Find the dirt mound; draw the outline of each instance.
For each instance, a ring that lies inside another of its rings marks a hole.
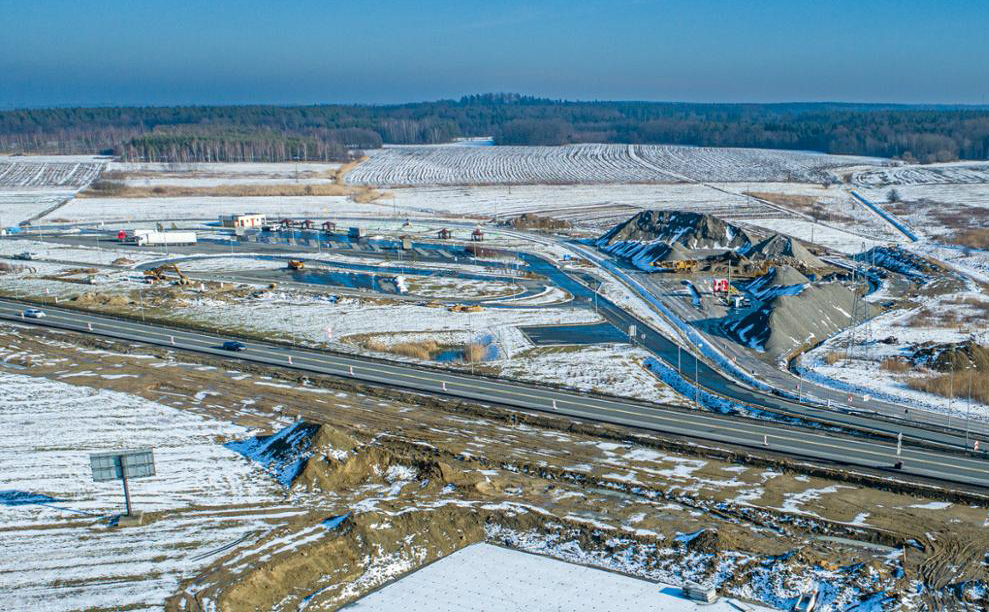
[[[989,371],[989,347],[978,345],[973,339],[957,343],[939,343],[927,342],[913,346],[909,361],[915,365],[927,367],[940,372],[959,371],[974,367],[978,371],[984,372]]]
[[[313,455],[325,456],[329,455],[344,456],[358,444],[353,439],[328,427],[303,421],[299,421],[270,435],[265,435],[226,443],[225,447],[263,465],[265,469],[287,487],[291,486],[304,471]]]
[[[896,246],[882,246],[873,248],[853,256],[854,260],[890,270],[919,282],[925,282],[942,275],[953,273],[927,259]]]
[[[558,230],[564,230],[572,228],[572,224],[568,221],[556,219],[549,217],[540,216],[530,213],[525,213],[507,221],[506,220],[505,225],[518,229],[531,229],[555,231]]]
[[[133,260],[129,259],[126,257],[120,257],[112,261],[112,265],[131,265],[137,262]]]
[[[639,213],[608,231],[595,242],[597,247],[617,257],[628,260],[641,269],[650,270],[653,262],[673,255],[687,260],[699,258],[688,254],[687,249],[733,249],[750,245],[753,239],[746,231],[711,215],[693,212],[658,210],[648,210]],[[676,247],[683,249],[684,253],[672,251]]]
[[[110,295],[99,293],[87,292],[76,296],[69,300],[76,304],[89,306],[96,305],[118,307],[126,306],[135,303],[125,296],[117,295]]]
[[[744,250],[744,254],[750,259],[757,260],[783,261],[791,265],[809,269],[824,269],[830,267],[812,253],[798,241],[790,237],[779,234],[774,234]]]

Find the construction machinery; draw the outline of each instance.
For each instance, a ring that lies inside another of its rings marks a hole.
[[[658,260],[653,262],[652,266],[656,268],[660,271],[682,274],[686,274],[694,272],[698,266],[698,261],[690,260],[666,261]]]
[[[296,259],[288,260],[287,268],[291,270],[301,270],[305,268],[305,264],[303,260]]]
[[[168,277],[167,273],[172,272],[177,276],[174,281],[176,284],[183,285],[191,284],[192,281],[179,269],[177,265],[171,263],[167,263],[155,268],[144,270],[144,280],[150,284],[167,281]]]
[[[451,312],[479,312],[483,311],[483,307],[477,304],[470,305],[462,304],[454,304],[447,309]]]

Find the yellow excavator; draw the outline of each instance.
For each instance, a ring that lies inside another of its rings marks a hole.
[[[303,260],[293,259],[288,261],[287,268],[291,270],[301,270],[305,268],[305,264]]]
[[[150,284],[158,282],[163,282],[168,280],[167,273],[173,271],[176,276],[175,283],[181,285],[188,285],[192,281],[174,264],[168,263],[154,268],[145,270],[144,275],[145,281]]]

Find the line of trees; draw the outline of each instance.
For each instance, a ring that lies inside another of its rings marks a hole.
[[[230,106],[26,109],[0,112],[0,150],[7,152],[112,153],[136,160],[177,161],[255,160],[262,161],[347,159],[353,150],[377,148],[384,144],[434,144],[471,136],[493,136],[499,145],[554,145],[583,142],[671,144],[813,150],[829,153],[897,157],[925,162],[989,158],[989,111],[982,108],[821,103],[781,104],[703,104],[631,102],[578,102],[543,99],[512,94],[482,94],[451,100],[396,105]]]

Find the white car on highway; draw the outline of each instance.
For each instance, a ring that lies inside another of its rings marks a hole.
[[[29,308],[23,312],[23,316],[29,318],[33,318],[37,319],[44,318],[46,315],[42,310],[33,308]]]

